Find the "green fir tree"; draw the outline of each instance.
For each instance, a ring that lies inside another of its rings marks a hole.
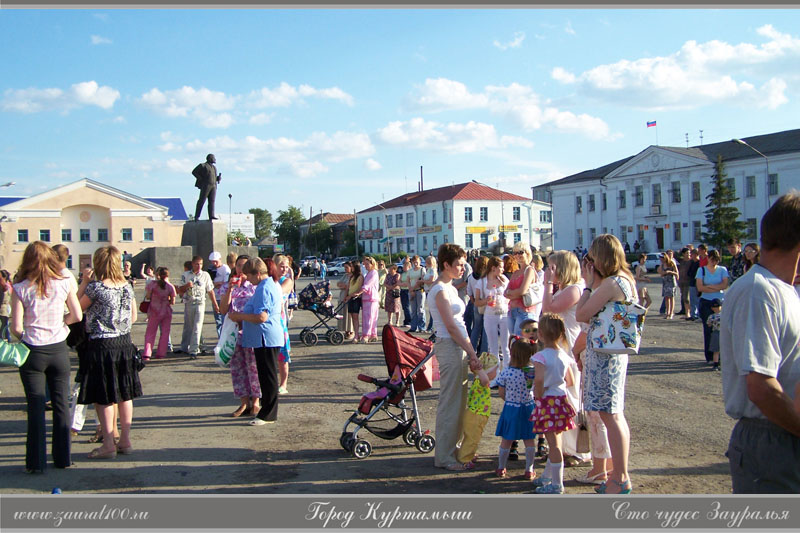
[[[707,197],[708,201],[705,212],[706,218],[705,226],[706,230],[702,235],[705,242],[718,249],[723,249],[729,239],[744,239],[747,235],[745,230],[746,224],[740,220],[740,212],[734,204],[738,199],[734,191],[728,184],[727,176],[721,154],[718,155],[714,174],[711,178],[713,186],[712,192]]]

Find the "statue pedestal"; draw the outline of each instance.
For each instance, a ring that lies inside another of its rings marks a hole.
[[[193,254],[201,256],[206,264],[208,264],[208,257],[212,251],[218,251],[223,257],[223,263],[228,250],[227,235],[227,225],[221,220],[202,220],[198,221],[188,221],[184,223],[181,244],[183,246],[192,246]]]

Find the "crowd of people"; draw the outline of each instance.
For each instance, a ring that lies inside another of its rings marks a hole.
[[[350,342],[377,343],[381,308],[389,324],[432,335],[440,373],[434,465],[456,472],[474,469],[475,452],[491,408],[491,389],[505,402],[495,431],[499,441],[496,476],[508,476],[508,460],[518,457],[518,441],[524,442],[525,476],[540,494],[564,493],[564,464],[592,464],[591,469],[574,481],[595,485],[597,493],[626,494],[634,490],[629,472],[630,430],[624,414],[628,354],[603,351],[594,339],[602,310],[619,303],[651,305],[645,255],[631,271],[623,244],[611,234],[597,236],[586,251],[555,251],[544,257],[519,241],[507,256],[467,258],[468,254],[456,244],[442,244],[436,257],[405,257],[401,267],[370,257],[344,264],[344,274],[334,282],[345,310],[338,325]],[[95,405],[100,446],[89,453],[88,459],[109,459],[132,452],[133,400],[143,394],[139,373],[145,362],[181,351],[196,359],[203,347],[202,329],[207,303],[212,306],[218,335],[226,321],[236,322],[239,332],[230,367],[233,394],[239,402],[232,417],[251,416],[250,425],[266,425],[277,421],[279,395],[287,393],[291,354],[289,301],[300,273],[289,255],[260,258],[214,252],[210,255],[211,273],[203,269],[203,256],[186,262],[179,283],[172,285],[168,268],[142,268],[147,322],[143,349],[139,352],[129,333],[138,316],[129,264],[115,246],[99,247],[78,282],[66,268],[67,248],[37,241],[28,245],[15,276],[0,270],[0,323],[4,337],[18,336],[31,350],[19,372],[27,400],[26,472],[42,472],[46,465],[45,405],[49,398],[53,412],[52,457],[57,469],[71,465],[70,370],[68,344],[78,352],[77,405]],[[730,265],[723,267],[720,252],[702,245],[661,253],[656,273],[662,281],[663,319],[683,315],[687,321],[702,320],[705,360],[722,373],[727,413],[738,420],[728,452],[736,492],[800,491],[800,407],[800,307],[798,297],[800,239],[795,222],[800,214],[800,195],[790,193],[777,201],[762,220],[762,245],[729,241]],[[171,347],[170,336],[173,308],[179,296],[185,306],[180,346]],[[578,451],[575,415],[585,411],[591,439],[589,454]],[[778,472],[762,462],[779,452],[794,457],[793,467]],[[547,455],[544,471],[536,475],[534,457]]]

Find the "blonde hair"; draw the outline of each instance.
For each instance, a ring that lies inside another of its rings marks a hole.
[[[580,264],[576,255],[570,251],[560,250],[552,253],[549,257],[549,262],[555,265],[555,274],[557,275],[559,285],[564,287],[578,283],[581,279]]]
[[[229,267],[233,268],[235,265],[238,255],[234,252],[229,252],[226,257],[226,262]]]
[[[429,262],[430,264],[430,268],[437,270],[437,261],[436,257],[432,256],[428,256],[426,259],[426,266]]]
[[[592,242],[588,253],[591,257],[596,271],[600,274],[602,278],[606,278],[623,273],[632,280],[633,276],[630,271],[627,263],[623,247],[618,238],[610,234],[600,234]]]
[[[279,266],[284,263],[291,265],[290,261],[288,257],[282,254],[275,254],[277,255],[273,256],[273,260],[276,266]]]
[[[115,246],[109,245],[96,250],[93,257],[93,266],[95,279],[99,281],[109,280],[115,283],[121,283],[126,281],[121,267],[121,253]]]
[[[522,251],[525,258],[526,264],[530,264],[532,259],[532,252],[529,244],[521,241],[515,243],[511,251],[515,252]]]
[[[365,256],[362,262],[370,264],[373,269],[377,269],[377,263],[375,259],[374,258],[370,256]]]
[[[538,326],[539,332],[539,338],[543,343],[547,344],[551,343],[559,346],[566,351],[569,351],[569,344],[566,335],[566,328],[563,320],[558,314],[548,312],[541,315]]]
[[[531,263],[537,271],[542,270],[544,263],[542,257],[538,254],[533,252],[531,260]]]

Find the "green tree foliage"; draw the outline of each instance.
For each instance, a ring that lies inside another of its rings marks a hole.
[[[248,210],[250,214],[254,215],[254,220],[256,240],[259,240],[265,237],[269,237],[272,235],[273,227],[273,220],[272,215],[268,210],[259,208],[252,208]]]
[[[342,242],[345,244],[339,253],[339,255],[348,256],[356,255],[355,246],[355,234],[354,230],[348,227],[342,234]],[[362,255],[363,255],[364,251],[364,244],[361,242],[359,247],[361,253],[357,255]]]
[[[733,190],[728,186],[722,156],[718,155],[715,172],[711,178],[713,186],[711,194],[707,196],[708,202],[705,213],[706,217],[705,227],[707,231],[703,233],[703,239],[708,243],[719,249],[723,249],[729,239],[743,239],[747,236],[745,230],[746,224],[739,220],[740,216],[739,209],[732,204],[738,200]]]
[[[227,241],[229,246],[233,244],[233,239],[236,238],[241,245],[245,245],[248,239],[241,231],[237,230],[236,231],[228,233],[227,237]]]
[[[306,247],[314,253],[330,253],[335,243],[333,232],[333,228],[326,220],[321,220],[312,226],[306,237],[305,242]]]
[[[275,232],[279,241],[286,245],[287,252],[298,253],[300,249],[301,234],[299,229],[301,224],[305,219],[299,208],[290,205],[286,210],[279,210],[275,226]]]

